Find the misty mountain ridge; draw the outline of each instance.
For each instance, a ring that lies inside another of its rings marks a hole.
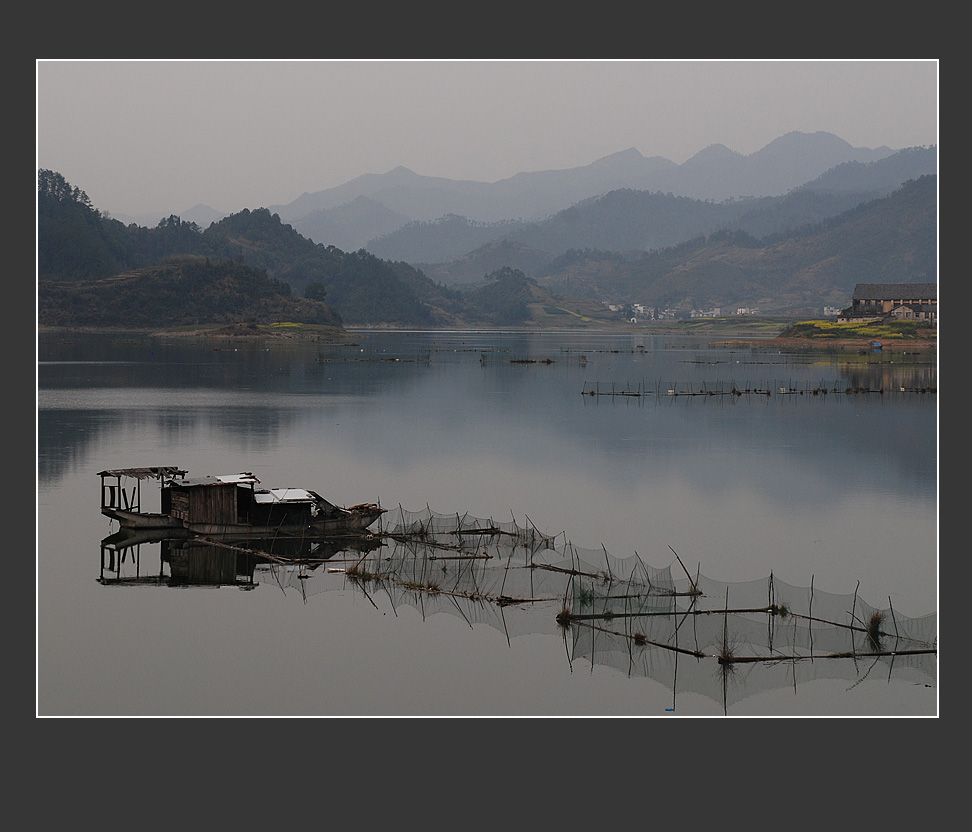
[[[417,292],[442,326],[451,303],[424,282],[467,290],[490,282],[490,275],[510,269],[554,292],[598,303],[638,302],[653,306],[751,306],[780,311],[822,304],[845,305],[855,280],[894,282],[938,279],[934,265],[935,187],[922,186],[922,201],[909,203],[922,217],[924,236],[917,240],[896,239],[894,229],[908,218],[898,210],[842,243],[856,250],[856,264],[846,265],[842,248],[831,248],[832,230],[813,246],[817,267],[797,262],[771,245],[773,236],[800,238],[799,229],[817,228],[866,204],[878,211],[877,200],[928,174],[937,174],[937,148],[854,148],[834,135],[789,133],[747,157],[721,145],[711,145],[679,166],[661,157],[647,158],[633,148],[607,156],[581,168],[520,173],[494,184],[421,176],[401,166],[381,175],[367,174],[336,188],[302,196],[288,205],[261,210],[315,245],[366,253],[396,269],[405,293]],[[351,302],[344,285],[326,280],[328,297],[349,323],[377,319],[352,310],[376,295],[368,290]],[[262,260],[253,262],[303,292],[307,270],[280,267]],[[879,247],[868,243],[878,227],[884,236]],[[536,206],[539,219],[527,219],[530,204]],[[372,268],[373,260],[344,260]],[[205,206],[197,206],[192,213],[205,218]],[[182,220],[206,225],[188,214]]]
[[[473,220],[486,222],[513,219],[541,219],[583,199],[620,188],[658,191],[705,200],[722,200],[735,197],[780,195],[845,162],[873,162],[897,152],[889,148],[856,148],[833,134],[789,132],[748,157],[720,145],[710,145],[680,165],[658,156],[645,157],[633,147],[577,168],[520,173],[492,184],[422,176],[400,166],[384,175],[363,175],[339,187],[303,195],[291,203],[269,208],[299,229],[301,219],[312,211],[336,207],[362,194],[416,220],[432,220],[453,212]]]
[[[306,228],[313,228],[316,238],[329,240],[328,244],[346,251],[354,251],[366,247],[371,240],[385,236],[401,228],[410,221],[408,217],[387,207],[367,196],[357,196],[352,200],[332,209],[322,209],[313,211],[302,218],[302,225]]]
[[[525,172],[491,184],[421,176],[401,166],[383,175],[365,175],[337,188],[303,195],[292,203],[270,208],[305,236],[318,242],[372,250],[379,240],[366,238],[366,223],[355,229],[345,227],[341,239],[326,236],[334,231],[328,212],[339,208],[361,195],[389,210],[409,218],[408,223],[427,223],[458,216],[472,223],[537,223],[581,202],[620,189],[655,192],[705,201],[781,196],[820,177],[837,166],[875,164],[899,153],[889,148],[856,148],[830,133],[791,133],[777,139],[748,157],[720,145],[711,145],[680,165],[660,157],[645,157],[633,147],[602,158],[588,165],[572,169]],[[409,262],[439,262],[472,249],[417,253],[411,245],[411,253],[388,251],[386,239],[380,256],[405,259]],[[922,169],[891,183],[891,188],[916,175],[937,172],[937,150],[925,150]],[[380,221],[376,216],[368,220],[374,228]]]
[[[569,169],[523,172],[493,183],[425,176],[399,166],[383,174],[364,174],[333,188],[303,194],[292,202],[267,207],[311,239],[326,244],[337,244],[314,235],[317,212],[335,209],[364,196],[411,220],[430,221],[451,213],[476,221],[491,222],[512,219],[539,220],[579,201],[620,188],[653,190],[706,200],[721,200],[735,197],[780,195],[846,162],[872,162],[896,152],[888,147],[856,148],[833,134],[789,132],[747,157],[720,145],[710,145],[680,165],[659,156],[645,157],[635,148],[619,151],[584,166]],[[197,206],[178,215],[204,226],[227,215],[206,206]],[[135,221],[150,228],[169,213],[161,216],[116,217],[126,223]]]
[[[126,287],[132,307],[208,320],[229,314],[245,320],[297,315],[293,321],[332,315],[350,325],[441,326],[528,324],[540,326],[618,317],[629,304],[679,311],[748,307],[772,314],[819,315],[823,306],[846,306],[857,282],[929,282],[937,280],[937,174],[910,180],[886,197],[861,201],[859,192],[795,191],[783,197],[736,201],[721,205],[666,194],[621,190],[572,206],[547,222],[528,224],[536,245],[510,239],[494,240],[449,265],[426,269],[361,250],[350,253],[308,239],[266,209],[244,210],[204,229],[173,216],[153,228],[141,228],[101,215],[82,192],[53,171],[38,171],[38,254],[39,322],[51,325],[122,325],[129,316],[111,302],[113,288]],[[739,210],[732,224],[713,214],[717,229],[653,251],[628,249],[628,242],[642,232],[645,207],[670,223],[666,233],[681,234],[699,211]],[[815,213],[834,211],[834,200],[845,200],[852,207],[823,221],[801,221]],[[558,235],[576,245],[555,257],[549,250]],[[477,228],[462,217],[452,217],[436,227]],[[758,224],[791,228],[778,234],[749,233]],[[592,239],[607,239],[611,246],[597,250],[587,244]],[[868,167],[871,171],[888,166],[890,159]],[[461,292],[447,284],[467,284]],[[221,270],[231,271],[225,285]]]
[[[456,275],[467,271],[436,267],[474,252],[477,248],[501,239],[519,242],[555,257],[569,250],[587,248],[618,251],[638,250],[647,251],[674,245],[722,229],[737,230],[761,238],[821,222],[863,202],[891,193],[905,182],[937,172],[937,149],[916,148],[901,151],[873,162],[847,162],[782,196],[736,199],[719,202],[706,201],[655,191],[620,189],[581,201],[539,222],[477,223],[455,214],[430,222],[414,222],[364,245],[367,250],[384,259],[404,261],[420,267],[447,283]],[[511,263],[530,276],[531,272],[518,263]]]

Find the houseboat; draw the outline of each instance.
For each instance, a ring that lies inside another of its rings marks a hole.
[[[174,532],[209,537],[236,537],[246,539],[262,535],[288,534],[324,536],[363,533],[385,512],[378,504],[366,503],[344,508],[331,503],[315,492],[302,488],[262,488],[258,478],[250,472],[219,476],[189,477],[186,470],[171,466],[104,470],[98,473],[101,479],[101,513],[119,522],[120,528]],[[160,483],[160,511],[144,513],[141,508],[141,482],[154,479]]]

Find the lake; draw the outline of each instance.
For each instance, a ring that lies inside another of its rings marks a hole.
[[[937,715],[936,658],[825,658],[820,635],[814,660],[742,664],[727,682],[721,663],[645,644],[642,632],[611,636],[622,617],[560,624],[556,617],[569,592],[562,573],[544,572],[541,603],[500,605],[388,587],[376,592],[348,579],[348,554],[339,552],[313,570],[260,563],[241,579],[174,580],[177,561],[164,543],[150,542],[106,555],[101,542],[118,528],[99,511],[100,470],[141,466],[177,465],[196,475],[253,472],[266,487],[310,487],[338,505],[379,502],[387,511],[376,530],[411,516],[470,517],[535,531],[557,542],[547,554],[601,562],[620,580],[638,571],[698,583],[706,597],[680,635],[729,623],[714,611],[767,597],[770,585],[806,601],[818,617],[881,609],[896,626],[910,621],[937,636],[938,580],[937,364],[934,354],[895,349],[858,354],[810,354],[712,345],[706,340],[655,333],[353,332],[349,344],[196,342],[121,335],[41,333],[38,340],[37,446],[37,710],[39,715],[452,716],[612,716]],[[802,639],[799,617],[781,622],[775,639]],[[389,564],[399,553],[388,544],[368,556]]]

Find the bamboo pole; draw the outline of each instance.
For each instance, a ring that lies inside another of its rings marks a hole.
[[[630,617],[634,618],[641,617],[666,616],[670,615],[695,616],[738,614],[749,614],[766,613],[771,615],[775,614],[771,607],[756,607],[754,608],[736,608],[710,610],[688,609],[680,611],[665,610],[661,611],[645,611],[626,613],[619,612],[579,615],[572,615],[571,619],[582,620],[604,619]],[[636,596],[600,596],[599,597],[623,598]],[[653,596],[657,597],[671,597],[669,596]]]
[[[679,556],[675,550],[669,545],[668,547],[673,553],[681,566],[687,577],[689,581],[692,588],[693,592],[698,593],[697,586],[687,569],[686,569]]]
[[[643,636],[630,636],[622,632],[594,625],[584,624],[594,630],[611,635],[634,639],[640,644],[647,644],[676,653],[688,655],[701,659],[709,658],[718,660],[720,664],[773,663],[786,659],[794,662],[811,660],[890,657],[906,655],[929,655],[938,653],[936,648],[929,648],[879,651],[847,651],[810,655],[791,654],[791,656],[734,656],[706,653],[699,650],[691,650],[668,643],[656,641]]]
[[[890,595],[889,597],[889,608],[891,612],[892,617],[892,621],[894,625],[896,638],[897,640],[899,637],[898,630],[896,620],[894,614],[893,606]]]
[[[878,651],[844,651],[833,653],[809,655],[793,655],[789,658],[793,661],[799,661],[827,659],[882,657],[891,657],[905,655],[924,655],[937,654],[937,648],[920,648],[916,649]],[[783,657],[759,656],[740,656],[724,660],[731,663],[742,663],[779,662]]]

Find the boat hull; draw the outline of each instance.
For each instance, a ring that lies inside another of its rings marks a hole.
[[[364,533],[385,511],[372,506],[356,507],[332,514],[309,523],[269,525],[253,523],[225,523],[187,522],[176,519],[166,514],[143,513],[107,507],[102,509],[102,513],[118,521],[121,528],[130,529],[179,532],[208,537],[232,537],[245,539],[258,535],[332,535]]]
[[[121,528],[132,529],[185,529],[184,524],[180,521],[173,519],[169,514],[153,513],[144,513],[110,507],[102,507],[102,514],[118,521]]]
[[[126,527],[120,529],[102,540],[101,547],[120,550],[146,543],[156,543],[162,541],[178,541],[187,539],[192,536],[190,532],[184,528],[136,528]]]
[[[287,524],[275,526],[251,524],[187,523],[186,528],[193,534],[208,537],[252,537],[255,533],[264,536],[276,534],[297,535],[333,535],[363,533],[377,520],[381,512],[372,514],[350,514],[346,516],[331,517],[304,524]]]

